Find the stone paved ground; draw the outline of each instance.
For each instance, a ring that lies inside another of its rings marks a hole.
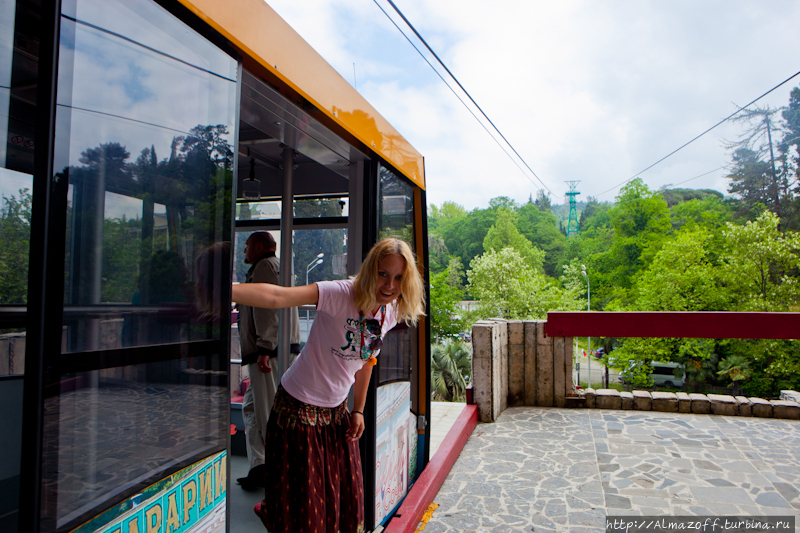
[[[800,421],[634,411],[540,408],[508,408],[495,424],[478,424],[434,502],[440,505],[425,528],[424,533],[479,531],[495,532],[604,531],[606,515],[731,516],[794,515],[800,523]]]

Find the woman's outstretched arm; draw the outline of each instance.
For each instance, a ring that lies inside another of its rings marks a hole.
[[[366,399],[372,370],[372,365],[364,364],[360,370],[355,375],[355,381],[353,387],[354,396],[353,409],[351,413],[351,426],[347,433],[348,440],[358,440],[362,435],[365,429],[365,422],[363,412],[366,403]]]
[[[306,305],[317,305],[319,298],[319,292],[316,284],[296,287],[287,287],[266,283],[243,283],[232,286],[232,301],[241,304],[253,307],[276,309]]]

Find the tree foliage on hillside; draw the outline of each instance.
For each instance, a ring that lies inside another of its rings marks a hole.
[[[486,208],[468,211],[456,205],[432,206],[431,239],[437,258],[430,269],[444,271],[452,257],[469,266],[465,296],[481,300],[481,317],[540,318],[550,309],[586,309],[586,283],[580,274],[580,266],[585,264],[591,284],[592,310],[712,311],[800,311],[800,139],[800,88],[793,88],[787,107],[746,109],[738,115],[742,133],[738,142],[729,144],[728,197],[716,191],[679,188],[651,189],[639,178],[624,186],[612,203],[589,197],[578,206],[580,233],[567,239],[560,231],[559,222],[568,216],[569,205],[552,205],[544,191],[533,195],[521,206],[505,196],[492,199]],[[618,366],[638,363],[643,383],[650,379],[642,364],[655,360],[682,362],[689,388],[735,384],[743,394],[771,396],[782,388],[800,388],[800,341],[724,339],[624,339],[615,355]],[[531,248],[543,259],[531,262]]]

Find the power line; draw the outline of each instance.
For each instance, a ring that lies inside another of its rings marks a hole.
[[[712,173],[726,168],[726,166],[722,166],[718,168],[704,173],[676,184],[673,186],[681,185],[690,181],[694,180]]]
[[[799,71],[746,105],[738,109],[733,113],[706,130],[681,146],[647,167],[621,183],[597,195],[598,197],[612,191],[636,178],[636,177],[657,165],[722,124],[731,119],[745,109],[798,76],[800,73]]]
[[[539,188],[533,180],[526,174],[524,170],[511,155],[506,149],[480,120],[461,97],[444,78],[438,70],[431,64],[427,58],[395,22],[391,17],[376,0],[373,0],[375,3],[392,23],[437,75],[442,81],[451,91],[473,117],[489,135],[501,149],[517,167],[528,180],[539,190]]]
[[[459,81],[415,28],[399,9],[392,0],[387,0],[392,7],[448,74],[464,93],[502,139],[529,171],[550,194],[554,194],[544,183],[517,151]],[[395,22],[392,18],[382,7],[377,0],[372,0],[414,48],[451,91],[486,131],[498,145],[532,183],[536,185],[508,152],[469,107],[419,49]]]

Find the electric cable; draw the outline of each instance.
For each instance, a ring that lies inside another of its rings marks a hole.
[[[452,79],[480,112],[506,144],[514,153],[528,170],[550,194],[554,194],[544,183],[517,151],[504,135],[477,103],[430,46],[394,3],[392,0],[386,0],[393,8],[444,69]],[[514,159],[491,133],[488,129],[450,85],[419,49],[395,22],[392,18],[382,7],[377,0],[373,0],[378,7],[414,48],[451,91],[479,123],[503,150],[506,154],[532,183],[539,188],[524,171]]]
[[[796,77],[800,75],[800,71],[793,75],[744,106],[738,109],[733,113],[706,130],[681,146],[647,167],[633,175],[632,177],[609,189],[595,196],[598,197],[612,191],[636,178],[636,177],[657,165],[722,124],[731,119],[745,109],[752,105],[759,100],[776,90]]]
[[[726,166],[725,165],[704,173],[694,177],[678,183],[674,185],[673,186],[681,185],[685,183],[689,182],[712,173],[726,168]]]

